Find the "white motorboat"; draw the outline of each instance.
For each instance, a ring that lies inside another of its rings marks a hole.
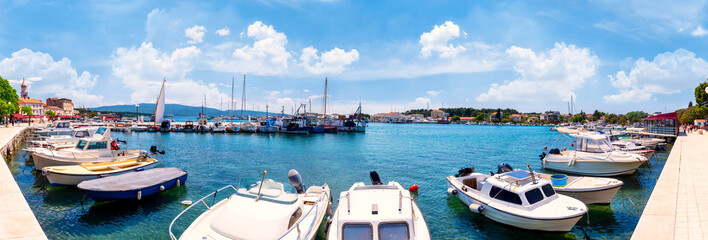
[[[243,132],[247,132],[254,133],[258,132],[259,126],[260,125],[256,123],[251,121],[251,117],[249,116],[247,122],[242,122],[240,128],[241,131]]]
[[[537,177],[541,178],[551,183],[556,192],[560,194],[572,197],[581,201],[586,204],[610,204],[616,194],[623,184],[621,180],[609,178],[574,176],[558,175],[543,173],[536,173]],[[523,171],[518,169],[513,169],[510,165],[503,163],[498,166],[498,173],[517,171]],[[554,185],[552,178],[553,176],[565,178],[565,185]]]
[[[42,136],[42,140],[34,140],[29,142],[34,147],[40,147],[55,150],[66,148],[70,148],[75,146],[79,139],[83,138],[92,137],[100,129],[95,127],[89,127],[87,128],[75,128],[71,131],[70,135],[55,135],[43,137]],[[99,132],[105,132],[105,129],[104,129]]]
[[[376,172],[372,170],[371,175],[372,185],[366,185],[362,182],[356,183],[347,191],[340,193],[339,204],[331,218],[331,222],[327,234],[327,239],[333,240],[338,239],[367,239],[376,240],[399,239],[431,239],[428,227],[422,213],[408,191],[403,188],[399,183],[392,181],[385,185],[382,184]]]
[[[544,152],[540,155],[544,169],[589,176],[612,176],[632,174],[643,164],[649,159],[641,155],[617,150],[611,145],[605,136],[597,134],[591,134],[573,133],[568,135],[574,139],[572,146],[574,150],[569,150],[564,147],[560,149],[556,148],[550,149],[548,153]],[[559,132],[562,132],[562,128],[559,128]]]
[[[86,138],[79,140],[74,148],[55,150],[51,150],[44,148],[39,148],[31,149],[31,154],[36,170],[40,170],[49,166],[59,166],[74,165],[84,163],[88,163],[105,162],[135,158],[140,156],[143,150],[120,150],[117,141],[110,137],[110,129],[105,132],[103,137]]]
[[[67,135],[71,134],[71,123],[68,121],[59,121],[54,124],[54,126],[42,129],[34,132],[36,134],[40,136],[44,136],[63,135]]]
[[[310,186],[306,192],[300,176],[295,170],[290,170],[288,174],[289,183],[293,186],[288,186],[265,178],[265,171],[263,178],[252,181],[242,180],[238,189],[230,185],[220,189],[216,192],[231,188],[235,190],[235,194],[211,206],[207,206],[208,210],[200,215],[181,235],[179,239],[309,239],[314,239],[323,220],[331,209],[330,194],[330,189],[327,184],[320,186]],[[170,225],[169,231],[171,239],[178,239],[172,232],[172,228],[176,221],[187,211],[195,206],[200,206],[207,203],[203,199],[215,197],[216,191],[195,202],[176,217]]]
[[[215,118],[214,121],[214,123],[212,127],[212,132],[217,133],[222,133],[226,132],[226,124],[224,123],[222,118]]]
[[[447,177],[448,187],[448,193],[454,195],[467,205],[471,211],[478,213],[494,221],[507,225],[523,229],[556,232],[569,232],[574,226],[588,210],[587,206],[579,200],[556,193],[549,182],[537,176],[526,171],[514,171],[494,175],[477,173],[471,168],[461,169],[457,175]]]
[[[49,181],[54,186],[74,186],[84,181],[110,176],[118,175],[134,171],[141,171],[155,167],[158,162],[158,160],[147,157],[147,155],[143,155],[143,156],[133,159],[122,160],[102,163],[85,163],[77,165],[63,166],[52,166],[43,168],[42,173]]]

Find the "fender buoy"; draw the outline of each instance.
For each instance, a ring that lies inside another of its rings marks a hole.
[[[180,181],[178,178],[176,181],[176,186],[179,187],[180,185]]]
[[[417,192],[419,188],[418,185],[413,184],[413,185],[410,186],[409,189],[410,192]]]
[[[165,188],[162,184],[159,189],[161,190],[159,191],[164,191],[165,189]]]
[[[456,189],[452,188],[448,188],[447,193],[451,195],[456,195],[458,192]]]
[[[469,207],[469,209],[473,212],[478,213],[482,213],[484,209],[484,206],[483,205],[475,204],[471,204]]]
[[[137,199],[140,200],[141,200],[141,191],[138,191],[137,194]]]

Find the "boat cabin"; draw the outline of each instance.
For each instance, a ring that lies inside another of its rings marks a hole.
[[[477,173],[462,177],[458,179],[464,185],[461,190],[466,191],[470,189],[478,191],[482,197],[489,200],[494,199],[502,203],[506,204],[510,203],[519,207],[534,207],[558,197],[551,184],[548,181],[544,180],[536,173],[533,177],[528,171],[522,170],[513,170],[515,171],[493,175]]]
[[[614,148],[609,140],[607,136],[599,134],[570,134],[570,136],[575,138],[574,146],[576,151],[588,152],[601,153],[612,152]]]
[[[410,193],[399,188],[391,183],[384,185],[365,185],[362,183],[356,183],[349,191],[341,193],[339,203],[337,215],[332,217],[337,219],[338,239],[415,239],[414,218]]]
[[[71,125],[69,121],[60,121],[53,127],[56,129],[70,129],[71,127]]]
[[[210,227],[216,232],[231,239],[278,239],[288,231],[297,221],[303,213],[302,211],[301,204],[297,204],[298,196],[294,188],[266,178],[264,181],[255,183],[237,190],[236,194],[232,195],[226,203],[222,210],[211,220]]]

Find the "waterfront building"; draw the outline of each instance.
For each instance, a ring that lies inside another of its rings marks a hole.
[[[493,119],[497,118],[497,114],[499,114],[503,120],[504,114],[503,112],[493,112],[495,113],[491,113],[489,116],[489,120],[491,123],[492,119]]]
[[[411,115],[406,116],[410,119],[415,122],[421,121],[425,119],[425,116],[422,114],[409,114]]]
[[[706,122],[708,121],[707,119],[695,119],[693,124],[696,126],[700,127],[704,127],[706,126]]]
[[[562,116],[559,111],[547,111],[541,114],[540,115],[540,120],[543,121],[561,121],[561,116]]]
[[[670,135],[677,136],[679,131],[679,123],[676,112],[672,112],[670,113],[661,114],[650,116],[644,119],[644,124],[646,127],[646,132],[651,133]]]
[[[33,116],[40,116],[44,115],[44,105],[41,100],[30,98],[19,98],[18,101],[19,107],[27,106],[31,107]]]
[[[438,109],[439,110],[435,110],[431,111],[431,118],[436,119],[447,119],[449,115],[449,114],[443,111]]]
[[[532,117],[528,117],[527,122],[530,123],[537,123],[539,122],[539,118],[534,116],[530,116]]]
[[[62,110],[59,111],[54,111],[59,115],[74,115],[74,105],[71,99],[54,97],[52,98],[46,98],[46,105],[56,107]]]
[[[513,114],[509,117],[514,121],[522,121],[526,116],[527,115],[521,114]]]
[[[398,112],[391,112],[384,115],[382,121],[385,122],[398,122],[403,121],[406,117],[402,114]]]

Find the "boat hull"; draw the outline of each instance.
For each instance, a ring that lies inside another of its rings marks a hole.
[[[119,175],[131,172],[140,171],[150,169],[155,167],[157,162],[154,162],[135,169],[130,169],[123,171],[114,173],[106,174],[93,174],[89,175],[73,174],[68,174],[52,172],[47,172],[43,171],[43,175],[45,175],[49,181],[52,186],[74,186],[84,181],[96,179],[106,177]]]
[[[183,185],[187,181],[188,174],[184,174],[183,176],[176,178],[160,183],[147,187],[139,189],[133,189],[125,191],[100,191],[84,190],[85,193],[95,201],[125,200],[140,200],[145,197],[152,195]],[[160,190],[161,186],[164,187],[164,190]],[[177,184],[179,179],[179,185]]]
[[[71,159],[56,157],[47,156],[47,155],[36,152],[31,153],[35,168],[37,171],[41,171],[44,167],[55,166],[62,166],[75,165],[83,163],[97,163],[108,162],[118,160],[122,160],[139,157],[139,154],[125,154],[124,156],[116,157],[94,158],[81,158]]]
[[[610,176],[629,175],[634,173],[645,161],[588,161],[578,160],[569,167],[567,161],[553,161],[545,160],[542,165],[546,169],[560,172],[577,174],[587,176]]]
[[[337,127],[337,130],[341,132],[365,132],[366,128],[362,126],[354,126],[352,127]]]
[[[562,190],[557,188],[555,189],[557,193],[571,197],[579,200],[586,204],[610,204],[618,191],[622,186],[617,186],[613,188],[604,189],[589,191],[584,191]]]

